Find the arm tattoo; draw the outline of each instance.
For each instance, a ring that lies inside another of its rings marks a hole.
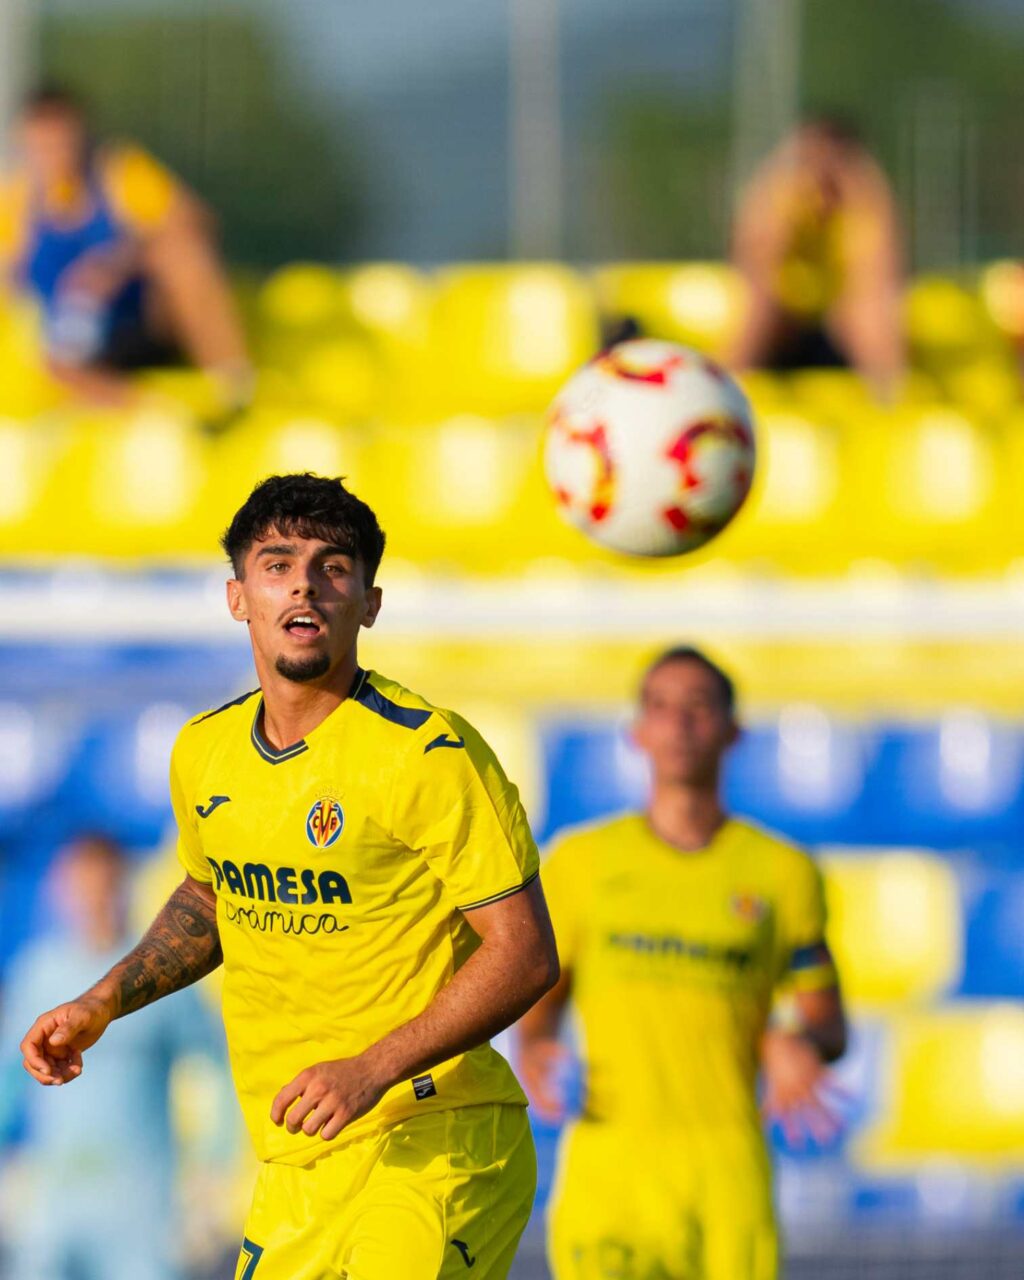
[[[139,1009],[166,995],[190,985],[210,973],[221,964],[223,958],[216,919],[216,907],[186,884],[182,884],[172,894],[138,945],[108,975],[114,986],[118,1017]]]

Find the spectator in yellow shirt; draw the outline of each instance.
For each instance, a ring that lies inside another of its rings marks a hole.
[[[214,241],[212,216],[197,197],[145,150],[131,143],[98,144],[91,136],[85,111],[75,97],[60,88],[44,88],[27,99],[16,126],[17,168],[0,183],[0,268],[14,286],[35,295],[42,310],[48,364],[55,376],[87,397],[108,402],[125,402],[131,394],[126,374],[141,367],[191,361],[222,379],[228,403],[244,398],[251,374],[244,338]]]
[[[730,363],[739,369],[755,366],[784,371],[804,367],[855,366],[884,397],[892,394],[904,365],[899,306],[903,275],[901,235],[892,192],[884,174],[849,123],[824,115],[806,120],[761,166],[742,195],[734,230],[733,258],[749,289],[747,317],[732,351]]]

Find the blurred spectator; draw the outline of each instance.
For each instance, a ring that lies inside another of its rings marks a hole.
[[[0,184],[0,267],[16,287],[32,292],[42,305],[48,361],[55,376],[90,398],[116,403],[130,398],[126,373],[142,367],[180,362],[183,356],[223,379],[229,404],[246,396],[251,374],[245,343],[213,237],[213,219],[195,195],[144,150],[132,144],[98,144],[91,136],[83,107],[64,89],[37,90],[25,103],[16,127],[17,168]]]
[[[54,1003],[71,973],[78,973],[83,986],[127,951],[131,941],[126,933],[128,867],[120,848],[102,837],[86,836],[69,845],[58,858],[50,880],[59,931],[28,944],[8,968],[0,1030],[0,1142],[24,1127],[27,1139],[19,1164],[19,1185],[26,1206],[16,1225],[9,1280],[168,1280],[176,1274],[172,1261],[174,1151],[169,1090],[171,1069],[181,1056],[198,1053],[223,1063],[223,1050],[216,1017],[193,987],[152,1005],[134,1017],[117,1022],[92,1053],[84,1075],[73,1090],[38,1090],[22,1069],[17,1045],[37,1006]]]
[[[903,367],[900,306],[903,273],[900,231],[893,197],[885,175],[848,123],[828,115],[806,120],[762,165],[741,197],[734,230],[733,257],[749,288],[747,317],[731,353],[731,364],[740,369],[755,366],[784,371],[805,367],[856,367],[884,398],[892,394]]]

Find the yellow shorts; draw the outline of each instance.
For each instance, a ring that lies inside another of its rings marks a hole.
[[[532,1207],[536,1183],[536,1161],[525,1108],[507,1105],[483,1105],[424,1114],[336,1149],[306,1166],[264,1163],[258,1177],[234,1280],[455,1280],[505,1280]]]
[[[699,1136],[661,1133],[580,1121],[564,1134],[548,1221],[549,1256],[555,1280],[775,1280],[778,1273],[778,1248],[769,1161],[759,1134],[734,1133]]]

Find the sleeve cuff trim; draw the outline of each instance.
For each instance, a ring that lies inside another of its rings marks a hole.
[[[494,903],[517,894],[527,888],[539,878],[539,870],[520,883],[490,896],[468,904],[460,904],[458,909],[465,913]]]

